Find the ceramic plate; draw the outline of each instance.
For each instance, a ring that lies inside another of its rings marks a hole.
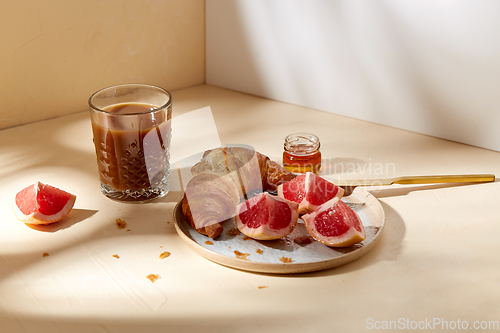
[[[286,274],[309,272],[327,269],[342,265],[357,259],[369,251],[376,243],[383,229],[385,221],[385,215],[382,207],[375,197],[362,188],[356,188],[351,195],[341,199],[361,217],[366,233],[366,239],[362,242],[346,248],[330,248],[312,239],[307,232],[303,221],[299,219],[298,225],[291,234],[279,240],[267,241],[259,241],[251,239],[235,231],[237,229],[233,218],[223,223],[224,231],[218,238],[212,239],[195,231],[185,219],[183,215],[180,201],[176,206],[174,212],[175,227],[179,235],[192,249],[205,258],[222,265],[238,269],[263,273]]]

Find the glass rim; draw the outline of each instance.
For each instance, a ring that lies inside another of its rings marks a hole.
[[[88,100],[88,103],[91,109],[100,112],[117,116],[121,116],[136,115],[145,114],[154,112],[171,107],[172,103],[172,95],[165,89],[158,86],[147,84],[133,83],[128,84],[122,84],[109,86],[98,90],[91,95]],[[168,96],[168,101],[164,104],[147,111],[123,114],[116,114],[116,113],[104,110],[95,106],[92,101],[95,96],[100,93],[113,88],[126,87],[131,87],[133,86],[145,88],[152,88],[156,90],[159,90],[164,93]]]

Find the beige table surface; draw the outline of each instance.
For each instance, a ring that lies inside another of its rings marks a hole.
[[[355,332],[375,330],[386,323],[409,331],[416,327],[446,331],[446,326],[498,325],[500,321],[500,186],[499,182],[471,185],[399,185],[369,190],[380,201],[386,213],[386,226],[377,245],[363,257],[344,266],[320,272],[292,275],[271,275],[250,273],[221,266],[202,258],[187,246],[176,233],[172,216],[173,208],[182,195],[179,168],[195,150],[215,144],[247,143],[280,163],[284,136],[292,132],[305,131],[319,135],[327,176],[347,179],[405,175],[484,173],[500,174],[500,153],[247,95],[215,87],[203,85],[174,92],[172,190],[167,196],[146,204],[121,204],[107,199],[100,193],[90,125],[87,112],[0,131],[0,332],[310,332]],[[78,195],[74,209],[63,222],[35,230],[16,220],[11,207],[11,199],[17,191],[38,180],[57,186]],[[117,217],[127,222],[127,229],[118,229],[115,224]],[[154,284],[145,277],[151,273],[161,275]],[[172,255],[164,259],[157,258],[165,250]],[[211,119],[209,109],[191,112],[209,106],[216,124]]]

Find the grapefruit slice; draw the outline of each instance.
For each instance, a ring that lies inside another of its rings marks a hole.
[[[310,213],[312,212],[322,204],[330,200],[335,199],[338,201],[343,197],[344,190],[333,183],[311,172],[305,174],[297,177],[288,182],[283,184],[278,187],[278,196],[295,202],[299,204],[299,215]]]
[[[278,186],[277,191],[279,197],[295,202],[299,204],[304,200],[305,196],[305,190],[306,174],[302,174],[289,181]]]
[[[38,182],[25,188],[15,195],[13,205],[14,212],[17,218],[22,221],[29,224],[48,224],[62,220],[71,210],[76,200],[76,196],[53,186]]]
[[[366,238],[365,230],[361,220],[357,214],[348,206],[343,202],[335,198],[320,206],[314,212],[302,216],[306,229],[311,236],[318,241],[330,247],[345,247],[350,246],[362,241]]]
[[[281,238],[289,234],[295,229],[298,219],[298,204],[282,198],[273,196],[266,192],[264,192],[245,201],[237,206],[236,224],[241,233],[249,237],[259,240],[272,240]]]

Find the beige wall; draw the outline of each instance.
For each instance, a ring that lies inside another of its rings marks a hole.
[[[471,1],[467,0],[440,1],[424,0],[382,0],[376,1],[354,0],[206,0],[207,83],[255,95],[321,110],[500,151],[500,93],[500,1],[494,0]]]
[[[204,0],[43,0],[0,0],[0,129],[86,110],[88,96],[98,89],[115,84],[128,83],[150,83],[171,90],[203,83],[205,79],[205,9]]]

